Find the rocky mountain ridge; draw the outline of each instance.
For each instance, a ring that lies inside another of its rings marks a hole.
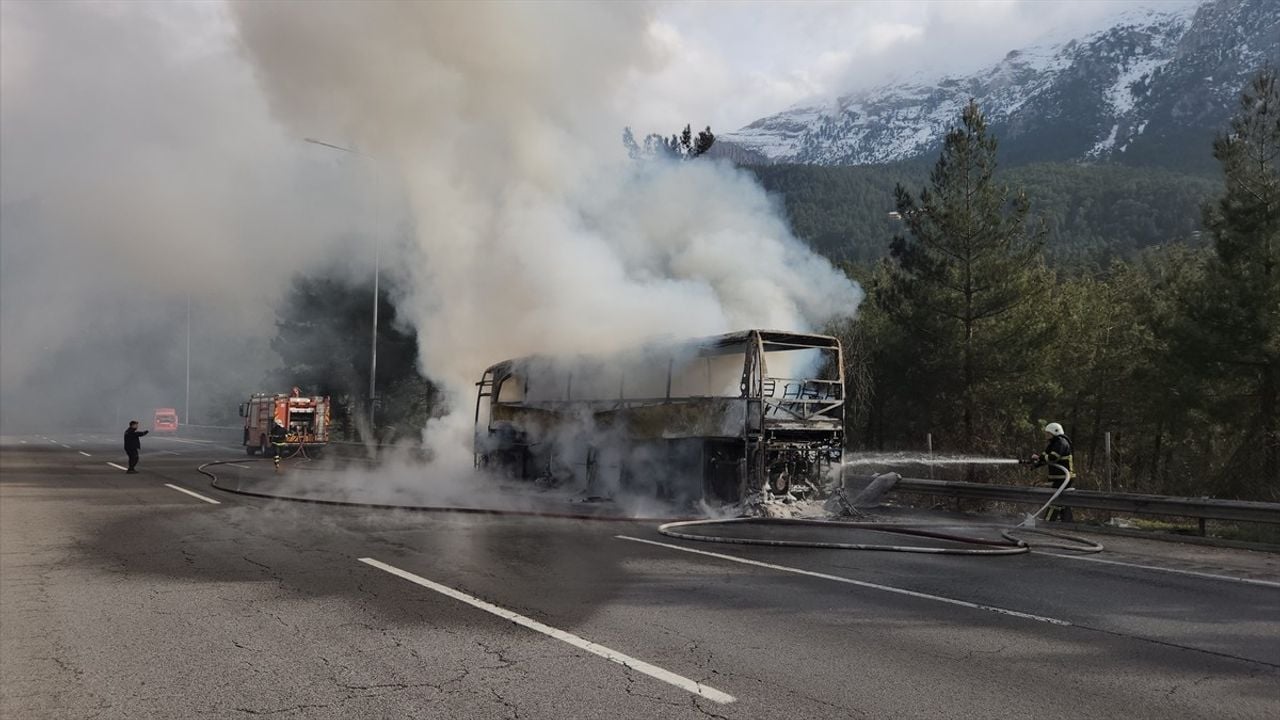
[[[1172,6],[1167,10],[1130,11],[1116,16],[1108,27],[1066,42],[1011,51],[999,62],[973,74],[889,85],[839,98],[833,105],[795,107],[720,136],[715,154],[748,164],[862,165],[892,163],[934,154],[965,103],[973,98],[983,109],[994,132],[1000,137],[1003,161],[1015,163],[1053,161],[1114,162],[1195,170],[1211,168],[1210,139],[1224,126],[1249,78],[1266,64],[1280,65],[1280,3],[1273,0],[1208,0],[1200,4]]]

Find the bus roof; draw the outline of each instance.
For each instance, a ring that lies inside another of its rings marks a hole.
[[[837,348],[841,345],[836,337],[819,334],[757,329],[749,329],[719,335],[681,339],[657,338],[644,341],[629,349],[633,352],[644,353],[658,356],[687,354],[692,357],[728,355],[744,351],[754,335],[758,335],[765,351],[781,351],[793,349]],[[509,359],[496,363],[486,369],[485,373],[507,374],[516,366],[553,357],[546,354],[540,354]]]

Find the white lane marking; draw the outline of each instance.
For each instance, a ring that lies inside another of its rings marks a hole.
[[[246,469],[251,469],[250,467],[242,464],[232,463],[225,463],[226,465],[239,468]]]
[[[195,492],[169,483],[165,483],[165,486],[172,489],[186,494],[211,504],[220,504],[220,501],[207,497]]]
[[[160,454],[179,455],[181,454],[174,451],[162,450],[160,451],[156,451],[155,454]]]
[[[27,441],[25,440],[19,440],[20,444],[27,444]]]
[[[71,446],[67,444],[63,443],[58,443],[58,444],[67,449],[71,449]]]
[[[561,630],[551,627],[527,617],[502,608],[459,591],[366,556],[359,561],[485,611],[519,625],[544,634],[623,666],[721,704],[735,703],[735,697],[703,684]]]
[[[1076,556],[1040,551],[1034,551],[1038,554],[1062,559],[1086,561],[1135,568],[1180,574],[1210,579],[1250,584],[1269,587],[1280,588],[1280,582],[1260,580],[1163,567],[1146,565],[1082,556]]]
[[[694,549],[667,543],[621,535],[616,535],[618,539],[647,544],[769,569],[844,583],[866,588],[980,610],[1062,626],[1072,626],[1071,622],[1063,620],[992,606],[885,585],[856,580],[849,578],[747,559],[730,555]]]
[[[82,451],[77,451],[82,455],[88,457],[92,457],[92,455],[86,452]]]
[[[118,469],[121,470],[127,471],[127,468],[125,467],[112,462],[106,462],[108,465]]]

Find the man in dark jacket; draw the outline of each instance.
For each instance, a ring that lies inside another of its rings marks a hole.
[[[128,428],[124,434],[124,448],[129,460],[127,473],[137,474],[136,466],[139,460],[140,442],[139,437],[149,434],[149,431],[138,431],[138,421],[130,421]]]
[[[1049,437],[1045,453],[1031,455],[1033,467],[1048,467],[1048,482],[1052,487],[1057,488],[1070,479],[1074,471],[1072,453],[1072,443],[1059,423],[1051,422],[1044,427],[1044,431]],[[1058,519],[1068,523],[1072,521],[1071,507],[1055,507],[1049,509],[1045,520]]]

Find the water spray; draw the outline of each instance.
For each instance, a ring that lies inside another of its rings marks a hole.
[[[902,465],[946,466],[951,465],[998,465],[1031,464],[1028,460],[998,457],[962,455],[931,455],[926,453],[895,452],[891,453],[860,453],[846,455],[841,467],[875,466],[890,467]]]

